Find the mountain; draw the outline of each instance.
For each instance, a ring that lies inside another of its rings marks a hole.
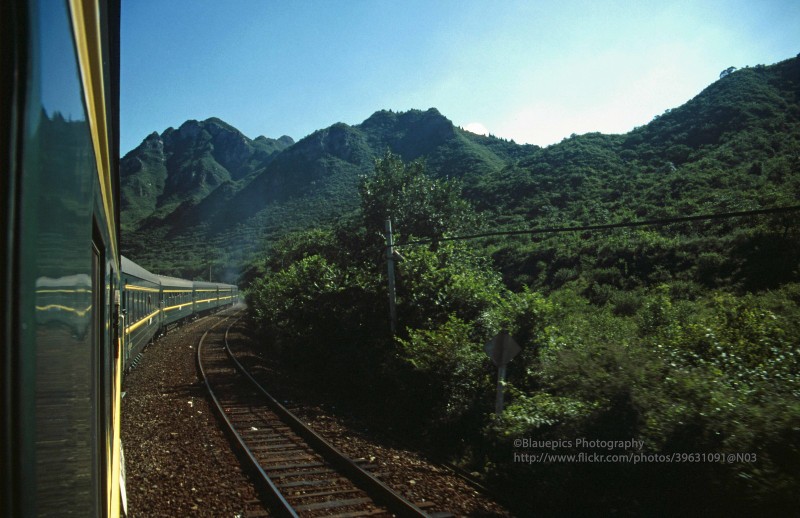
[[[261,136],[252,141],[241,132],[217,118],[211,118],[204,121],[188,120],[177,129],[169,128],[161,134],[151,133],[141,144],[122,159],[120,165],[123,229],[134,230],[145,218],[166,216],[187,200],[201,200],[222,184],[240,180],[269,164],[276,155],[294,143],[290,137],[284,136],[276,140]]]
[[[359,125],[336,124],[316,132],[295,143],[288,137],[273,140],[262,137],[252,140],[219,119],[185,122],[178,130],[168,129],[160,135],[153,133],[122,159],[123,250],[146,266],[187,276],[209,269],[204,263],[210,261],[221,264],[240,261],[264,246],[265,240],[274,239],[287,231],[334,219],[357,207],[357,187],[361,176],[372,173],[374,160],[388,149],[402,156],[404,160],[425,159],[432,174],[470,179],[501,169],[519,157],[536,150],[536,146],[519,145],[497,138],[474,135],[459,128],[435,109],[401,112],[379,111]],[[202,247],[209,243],[216,249],[212,254]],[[233,249],[240,255],[230,257]]]
[[[191,276],[232,265],[241,265],[285,232],[332,222],[357,206],[357,187],[360,177],[372,173],[374,159],[389,149],[407,161],[424,158],[430,175],[462,179],[466,195],[496,228],[524,228],[554,224],[598,223],[694,213],[746,209],[796,203],[800,187],[800,59],[793,58],[774,65],[750,67],[727,73],[690,101],[623,135],[577,134],[545,148],[465,132],[434,109],[403,112],[378,111],[358,125],[335,124],[294,142],[288,137],[250,139],[219,119],[186,122],[178,128],[152,134],[122,160],[123,250],[148,267],[175,274]],[[517,283],[570,278],[571,264],[555,264],[540,250],[501,245],[494,250],[495,259]]]
[[[797,191],[798,143],[800,139],[800,59],[796,58],[773,65],[742,69],[724,76],[684,105],[667,111],[646,125],[623,135],[603,135],[595,133],[572,137],[545,149],[538,149],[513,166],[482,177],[470,192],[484,208],[492,207],[502,215],[518,214],[528,218],[557,213],[562,221],[585,223],[616,217],[676,215],[702,209],[706,211],[733,210],[772,205],[779,201],[793,205]]]
[[[685,104],[624,135],[587,134],[566,139],[559,144],[533,152],[509,167],[483,176],[466,191],[491,222],[504,228],[558,227],[729,212],[797,205],[800,194],[800,58],[794,58],[774,65],[745,68],[723,76]],[[510,286],[526,285],[550,291],[570,282],[584,282],[596,301],[602,301],[612,291],[643,283],[655,283],[678,279],[687,281],[687,288],[733,286],[745,290],[771,289],[788,280],[800,279],[796,214],[645,229],[614,234],[576,236],[568,233],[541,240],[496,243],[491,252]],[[635,238],[641,241],[634,251],[629,250]]]

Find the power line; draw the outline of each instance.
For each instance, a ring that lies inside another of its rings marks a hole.
[[[620,222],[616,223],[567,227],[549,227],[521,230],[499,231],[460,236],[444,237],[436,239],[424,239],[395,244],[395,248],[399,247],[438,242],[475,239],[488,237],[522,235],[530,235],[550,233],[558,233],[582,231],[591,231],[648,226],[655,226],[694,221],[725,219],[758,215],[786,213],[800,211],[800,205],[791,206],[713,214],[708,214],[638,221]]]

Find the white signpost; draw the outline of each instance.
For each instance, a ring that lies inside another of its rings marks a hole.
[[[494,363],[498,367],[497,390],[495,413],[499,418],[503,410],[504,390],[504,386],[506,375],[506,366],[522,349],[506,330],[503,330],[491,340],[485,344],[484,350],[487,355]]]

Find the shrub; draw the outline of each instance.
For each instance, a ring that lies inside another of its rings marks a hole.
[[[420,407],[425,407],[426,413],[439,419],[450,420],[461,416],[470,409],[478,395],[488,388],[488,360],[482,350],[482,346],[473,339],[473,326],[452,315],[443,325],[431,330],[410,330],[408,339],[397,339],[402,360],[409,363],[421,376],[420,381],[424,383],[426,399],[418,402]]]

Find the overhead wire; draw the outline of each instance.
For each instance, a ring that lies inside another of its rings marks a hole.
[[[427,244],[449,241],[454,241],[503,236],[528,235],[585,231],[594,231],[621,228],[629,228],[647,226],[657,226],[696,221],[724,219],[772,214],[779,214],[800,211],[800,204],[795,206],[779,207],[711,214],[706,214],[654,219],[650,220],[632,221],[602,224],[561,227],[547,227],[517,230],[497,231],[457,236],[435,238],[428,238],[393,244],[395,248],[414,245]]]

